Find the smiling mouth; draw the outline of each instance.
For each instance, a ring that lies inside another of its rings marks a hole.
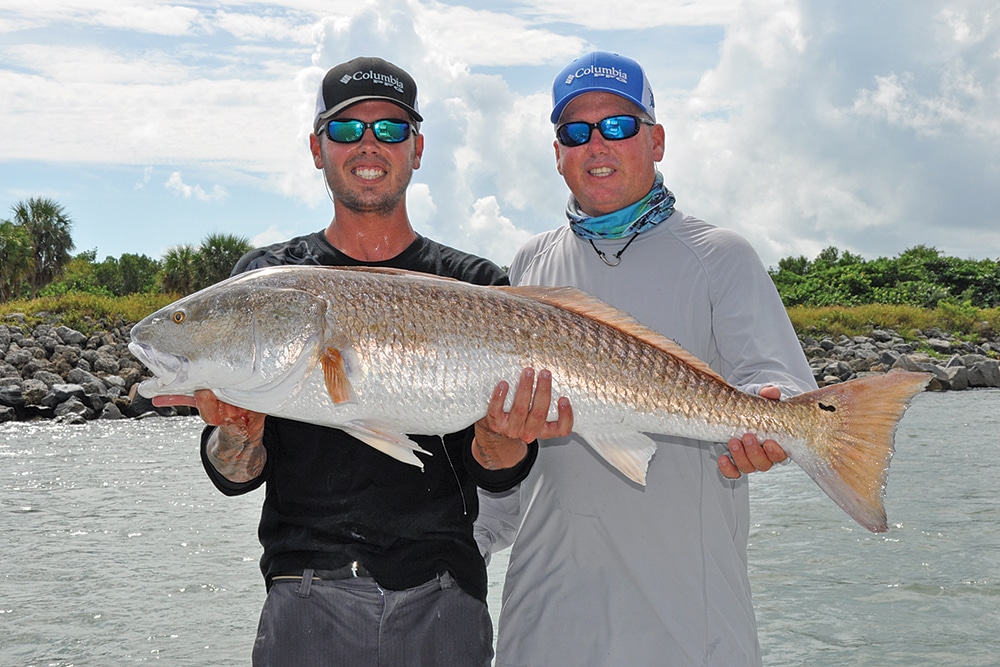
[[[383,170],[378,168],[357,168],[351,171],[356,176],[364,180],[375,180],[382,177],[387,173]]]
[[[616,171],[609,167],[600,167],[589,170],[589,174],[596,177],[606,177],[611,175]]]

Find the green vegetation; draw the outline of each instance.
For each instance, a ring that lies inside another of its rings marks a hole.
[[[8,317],[13,314],[23,315],[25,323],[30,327],[44,323],[59,323],[89,335],[114,326],[132,325],[153,312],[177,299],[180,295],[163,293],[135,294],[120,297],[82,292],[17,300],[0,303],[0,323],[14,324]]]
[[[787,310],[796,332],[816,337],[845,335],[849,337],[868,334],[874,329],[891,329],[907,340],[916,340],[916,330],[924,331],[935,328],[972,342],[997,338],[1000,334],[1000,308],[982,309],[966,304],[956,306],[942,302],[934,309],[905,305],[869,304],[851,307],[831,306],[818,307],[791,306]]]
[[[919,245],[905,251],[895,258],[878,258],[870,261],[848,252],[843,253],[832,247],[825,249],[812,262],[802,257],[780,259],[778,267],[769,271],[786,306],[855,306],[867,304],[890,304],[934,308],[943,303],[955,305],[967,304],[981,308],[995,308],[1000,306],[1000,262],[993,260],[965,260],[944,256],[937,249]]]
[[[72,223],[62,207],[50,199],[33,198],[13,206],[14,219],[10,223],[26,232],[31,244],[31,253],[24,275],[32,296],[59,275],[70,258],[70,252],[74,247],[70,232]]]
[[[769,271],[787,308],[794,327],[798,332],[828,335],[865,335],[876,327],[893,329],[905,339],[914,339],[914,331],[936,328],[971,341],[997,337],[1000,333],[1000,262],[992,260],[963,260],[942,255],[937,249],[919,245],[902,252],[898,257],[871,260],[831,247],[824,250],[812,262],[802,256],[782,259],[777,268]]]
[[[32,198],[12,206],[12,220],[0,220],[0,302],[35,297],[52,297],[86,294],[105,297],[163,293],[188,294],[226,278],[237,260],[252,247],[247,238],[222,234],[209,234],[199,246],[183,245],[169,250],[161,261],[142,255],[126,253],[119,258],[107,257],[98,263],[95,249],[71,256],[74,245],[71,235],[72,221],[62,207],[50,199]]]
[[[4,301],[12,297],[16,288],[25,283],[28,273],[33,263],[32,253],[33,249],[30,235],[24,227],[7,220],[0,222],[0,300]]]
[[[164,255],[162,288],[168,291],[184,294],[194,293],[197,282],[195,276],[195,265],[197,261],[198,249],[189,245],[180,245],[171,249]]]

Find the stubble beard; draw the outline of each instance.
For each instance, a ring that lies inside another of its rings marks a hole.
[[[396,192],[369,196],[363,196],[358,193],[348,191],[339,193],[334,190],[334,200],[339,202],[346,209],[357,214],[380,215],[389,215],[394,211],[405,194],[405,189],[402,194]]]
[[[336,179],[328,179],[328,184],[334,199],[342,206],[353,213],[371,215],[388,215],[395,211],[400,204],[405,198],[407,188],[412,176],[412,168],[393,191],[384,192],[368,192],[348,186],[347,184]]]

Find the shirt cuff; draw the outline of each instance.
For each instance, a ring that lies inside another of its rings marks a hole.
[[[228,496],[237,496],[253,490],[261,486],[264,480],[263,474],[254,479],[244,483],[233,482],[221,474],[210,461],[207,454],[207,444],[212,431],[217,427],[208,425],[204,428],[201,435],[200,453],[203,466],[210,479],[219,491]]]

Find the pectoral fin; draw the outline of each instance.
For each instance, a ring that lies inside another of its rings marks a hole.
[[[356,438],[387,455],[405,463],[419,467],[423,470],[423,462],[414,454],[418,452],[431,456],[431,452],[426,451],[406,435],[395,430],[389,426],[370,421],[352,421],[340,427],[340,428]]]
[[[656,450],[657,444],[645,434],[633,431],[601,433],[578,433],[602,458],[633,481],[641,485],[645,485],[646,472],[649,462]]]
[[[328,346],[320,358],[326,389],[335,404],[355,401],[355,394],[349,379],[344,357],[338,349]]]

